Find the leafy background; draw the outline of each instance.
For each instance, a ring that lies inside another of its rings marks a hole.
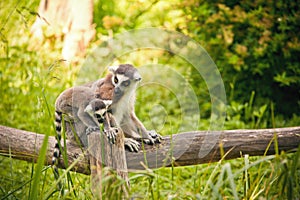
[[[94,22],[96,26],[97,34],[90,47],[90,51],[110,36],[131,29],[149,27],[158,27],[181,32],[196,40],[204,47],[216,63],[224,81],[227,97],[227,113],[224,129],[263,128],[296,126],[300,124],[300,68],[299,64],[300,46],[299,35],[300,13],[298,1],[233,1],[207,1],[186,0],[138,1],[94,0]],[[0,77],[1,83],[0,124],[8,126],[40,133],[54,133],[52,122],[55,98],[65,89],[72,86],[78,75],[83,58],[76,65],[63,63],[60,58],[63,38],[55,37],[53,33],[46,31],[44,44],[38,46],[30,36],[30,28],[34,21],[39,1],[34,0],[22,1],[1,1],[0,24]],[[131,173],[131,196],[136,198],[165,199],[278,199],[299,199],[300,165],[299,152],[292,154],[278,152],[275,156],[245,157],[238,159],[188,167],[164,168],[156,170],[149,170],[144,173]],[[55,182],[50,169],[44,168],[37,188],[32,189],[31,181],[37,165],[0,156],[1,173],[0,196],[6,199],[30,199],[32,193],[37,193],[39,199],[64,198],[92,199],[92,194],[89,187],[89,177],[81,174],[71,173],[74,184],[64,196],[55,191]],[[138,115],[148,128],[158,128],[162,135],[173,134],[180,124],[180,108],[173,94],[155,86],[138,90],[136,108]],[[199,130],[208,130],[210,114],[210,99],[205,83],[202,78],[193,68],[176,56],[157,50],[141,50],[117,58],[116,62],[130,62],[138,66],[146,63],[167,65],[179,71],[190,83],[197,95],[201,114]]]

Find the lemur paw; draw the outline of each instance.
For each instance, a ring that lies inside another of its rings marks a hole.
[[[151,138],[145,139],[144,138],[144,142],[147,144],[152,144],[152,145],[156,143],[160,143],[162,139],[162,136],[158,134],[155,130],[151,130],[147,132],[150,137]]]
[[[146,138],[148,139],[142,139],[142,142],[146,144],[151,145],[155,144],[155,140],[151,138]]]
[[[93,132],[98,131],[100,131],[100,128],[96,126],[92,127],[93,126],[89,126],[86,130],[86,135],[88,135]]]
[[[140,143],[137,141],[131,138],[125,138],[124,141],[125,148],[127,149],[131,152],[138,152],[140,148]]]
[[[116,135],[118,134],[119,130],[119,128],[114,127],[112,128],[111,128],[104,130],[104,132],[106,135],[109,141],[113,144],[116,142]]]

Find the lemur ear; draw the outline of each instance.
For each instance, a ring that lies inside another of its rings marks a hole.
[[[93,110],[91,105],[89,104],[84,110],[84,112],[91,113],[92,111]]]
[[[117,69],[119,66],[109,66],[108,69],[110,72],[114,73]]]

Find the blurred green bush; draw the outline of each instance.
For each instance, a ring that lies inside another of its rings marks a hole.
[[[228,104],[227,123],[225,128],[257,128],[296,125],[300,123],[300,40],[299,30],[300,18],[299,1],[273,1],[269,0],[239,1],[234,0],[228,1],[221,0],[217,1],[190,0],[158,1],[122,1],[95,1],[95,22],[97,26],[98,37],[109,34],[121,33],[132,28],[159,27],[181,32],[193,38],[202,45],[213,59],[221,73],[226,89]],[[175,66],[186,66],[177,68],[187,78],[197,94],[202,117],[209,118],[210,114],[209,94],[202,79],[192,66],[183,65],[177,58]],[[157,57],[159,64],[170,64],[174,59],[169,55],[163,54]],[[147,63],[147,57],[144,53],[140,60]],[[238,111],[232,112],[236,106],[244,107]],[[258,115],[262,110],[265,115]],[[137,65],[145,64],[136,61]],[[252,111],[249,118],[248,110]]]
[[[229,1],[193,1],[187,0],[182,2],[181,7],[184,10],[186,22],[186,28],[193,38],[200,42],[210,54],[220,70],[225,83],[226,91],[230,101],[234,100],[240,102],[248,101],[252,91],[256,92],[256,101],[257,105],[263,105],[272,102],[275,104],[275,112],[282,114],[287,118],[300,113],[300,39],[299,30],[300,18],[299,1],[263,1],[259,0],[247,1],[237,1],[233,0]]]

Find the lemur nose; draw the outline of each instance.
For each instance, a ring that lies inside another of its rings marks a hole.
[[[121,89],[119,87],[115,87],[115,91],[114,89],[115,94],[117,94],[121,93]]]
[[[138,73],[140,72],[135,72],[133,76],[133,80],[135,80],[137,82],[141,80],[142,78],[140,74]]]
[[[142,78],[140,77],[135,78],[136,81],[141,81]]]

